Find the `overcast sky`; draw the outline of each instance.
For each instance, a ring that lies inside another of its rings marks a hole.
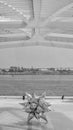
[[[11,66],[16,66],[31,67],[31,66],[36,67],[43,67],[41,68],[46,67],[73,67],[73,50],[71,49],[56,48],[50,47],[39,47],[35,46],[37,47],[25,47],[9,49],[0,49],[0,67],[6,67],[4,68]]]

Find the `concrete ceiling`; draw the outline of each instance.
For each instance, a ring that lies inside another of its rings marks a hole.
[[[2,1],[0,0],[0,48],[18,47],[29,46],[47,46],[58,47],[69,48],[73,48],[73,0],[2,0]]]

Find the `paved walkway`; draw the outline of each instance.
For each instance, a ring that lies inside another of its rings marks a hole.
[[[0,99],[0,130],[73,130],[73,103],[71,102],[65,102],[61,100],[49,100],[49,101],[52,105],[51,107],[52,111],[48,113],[46,113],[47,118],[48,120],[48,124],[44,124],[42,120],[41,119],[41,123],[35,119],[31,122],[33,123],[27,124],[27,115],[24,111],[23,108],[24,107],[19,104],[24,102],[23,101],[19,99],[20,100],[16,99]]]

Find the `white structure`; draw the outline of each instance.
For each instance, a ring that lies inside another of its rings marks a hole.
[[[69,48],[73,48],[73,0],[0,0],[0,48],[18,47],[31,46],[49,46],[58,47]]]

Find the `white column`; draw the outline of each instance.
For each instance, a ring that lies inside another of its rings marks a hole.
[[[33,0],[33,4],[34,14],[34,20],[37,25],[38,20],[39,22],[41,8],[41,0]]]

